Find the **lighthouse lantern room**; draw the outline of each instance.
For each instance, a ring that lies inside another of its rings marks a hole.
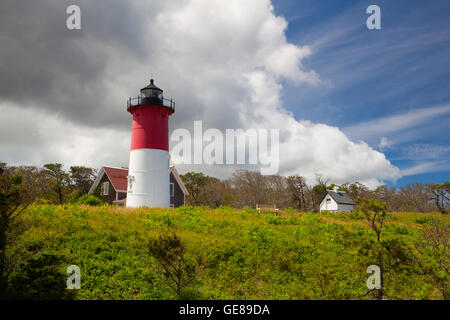
[[[127,207],[139,207],[143,206],[154,207],[170,207],[169,160],[169,116],[175,112],[175,103],[163,97],[163,91],[154,84],[154,80],[152,78],[149,85],[141,89],[138,97],[129,99],[127,105],[127,111],[131,113],[133,118],[132,127],[131,147],[129,165],[128,186],[126,204]]]

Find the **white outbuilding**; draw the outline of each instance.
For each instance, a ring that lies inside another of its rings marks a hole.
[[[349,212],[353,210],[355,204],[352,199],[348,195],[348,194],[342,191],[336,190],[328,190],[321,200],[320,205],[320,211],[339,212]]]

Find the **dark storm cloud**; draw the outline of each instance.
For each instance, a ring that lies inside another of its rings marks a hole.
[[[171,129],[182,128],[192,129],[193,120],[202,120],[204,130],[209,128],[280,129],[280,172],[288,174],[299,173],[314,180],[316,171],[338,182],[350,181],[356,177],[363,183],[378,184],[380,178],[396,178],[399,172],[384,156],[364,143],[353,143],[337,128],[296,119],[282,104],[282,78],[297,84],[311,85],[319,80],[315,71],[303,70],[301,61],[312,53],[309,48],[288,43],[285,36],[287,22],[274,14],[270,0],[235,0],[221,1],[185,0],[157,1],[137,0],[41,1],[1,0],[0,5],[0,158],[14,164],[41,164],[58,161],[67,165],[78,164],[98,167],[106,164],[118,166],[126,165],[129,151],[131,116],[126,111],[126,100],[146,84],[152,72],[166,97],[174,97],[177,103],[176,113],[171,117]],[[81,6],[82,30],[69,31],[66,27],[66,7],[72,4]]]
[[[124,54],[129,58],[138,60],[147,59],[146,53],[147,49],[142,40],[142,14],[126,1],[49,1],[2,0],[0,4],[0,102],[10,102],[21,107],[34,108],[54,112],[73,121],[93,125],[121,126],[126,96],[121,100],[115,99],[114,95],[109,96],[107,92],[110,79],[105,76],[106,67],[116,55]],[[66,8],[72,4],[80,5],[82,16],[82,30],[69,31],[66,27]],[[120,74],[110,74],[111,78],[124,76]]]

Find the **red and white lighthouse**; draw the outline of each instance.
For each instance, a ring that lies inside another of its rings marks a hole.
[[[143,206],[154,207],[170,207],[169,162],[169,116],[175,112],[175,104],[172,100],[164,99],[162,90],[154,85],[152,78],[149,85],[141,89],[138,97],[129,99],[127,105],[127,111],[133,115],[131,146],[129,165],[128,185],[126,207],[139,207]]]

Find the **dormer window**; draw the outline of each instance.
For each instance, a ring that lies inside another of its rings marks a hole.
[[[109,195],[109,182],[103,182],[102,185],[102,195]]]

